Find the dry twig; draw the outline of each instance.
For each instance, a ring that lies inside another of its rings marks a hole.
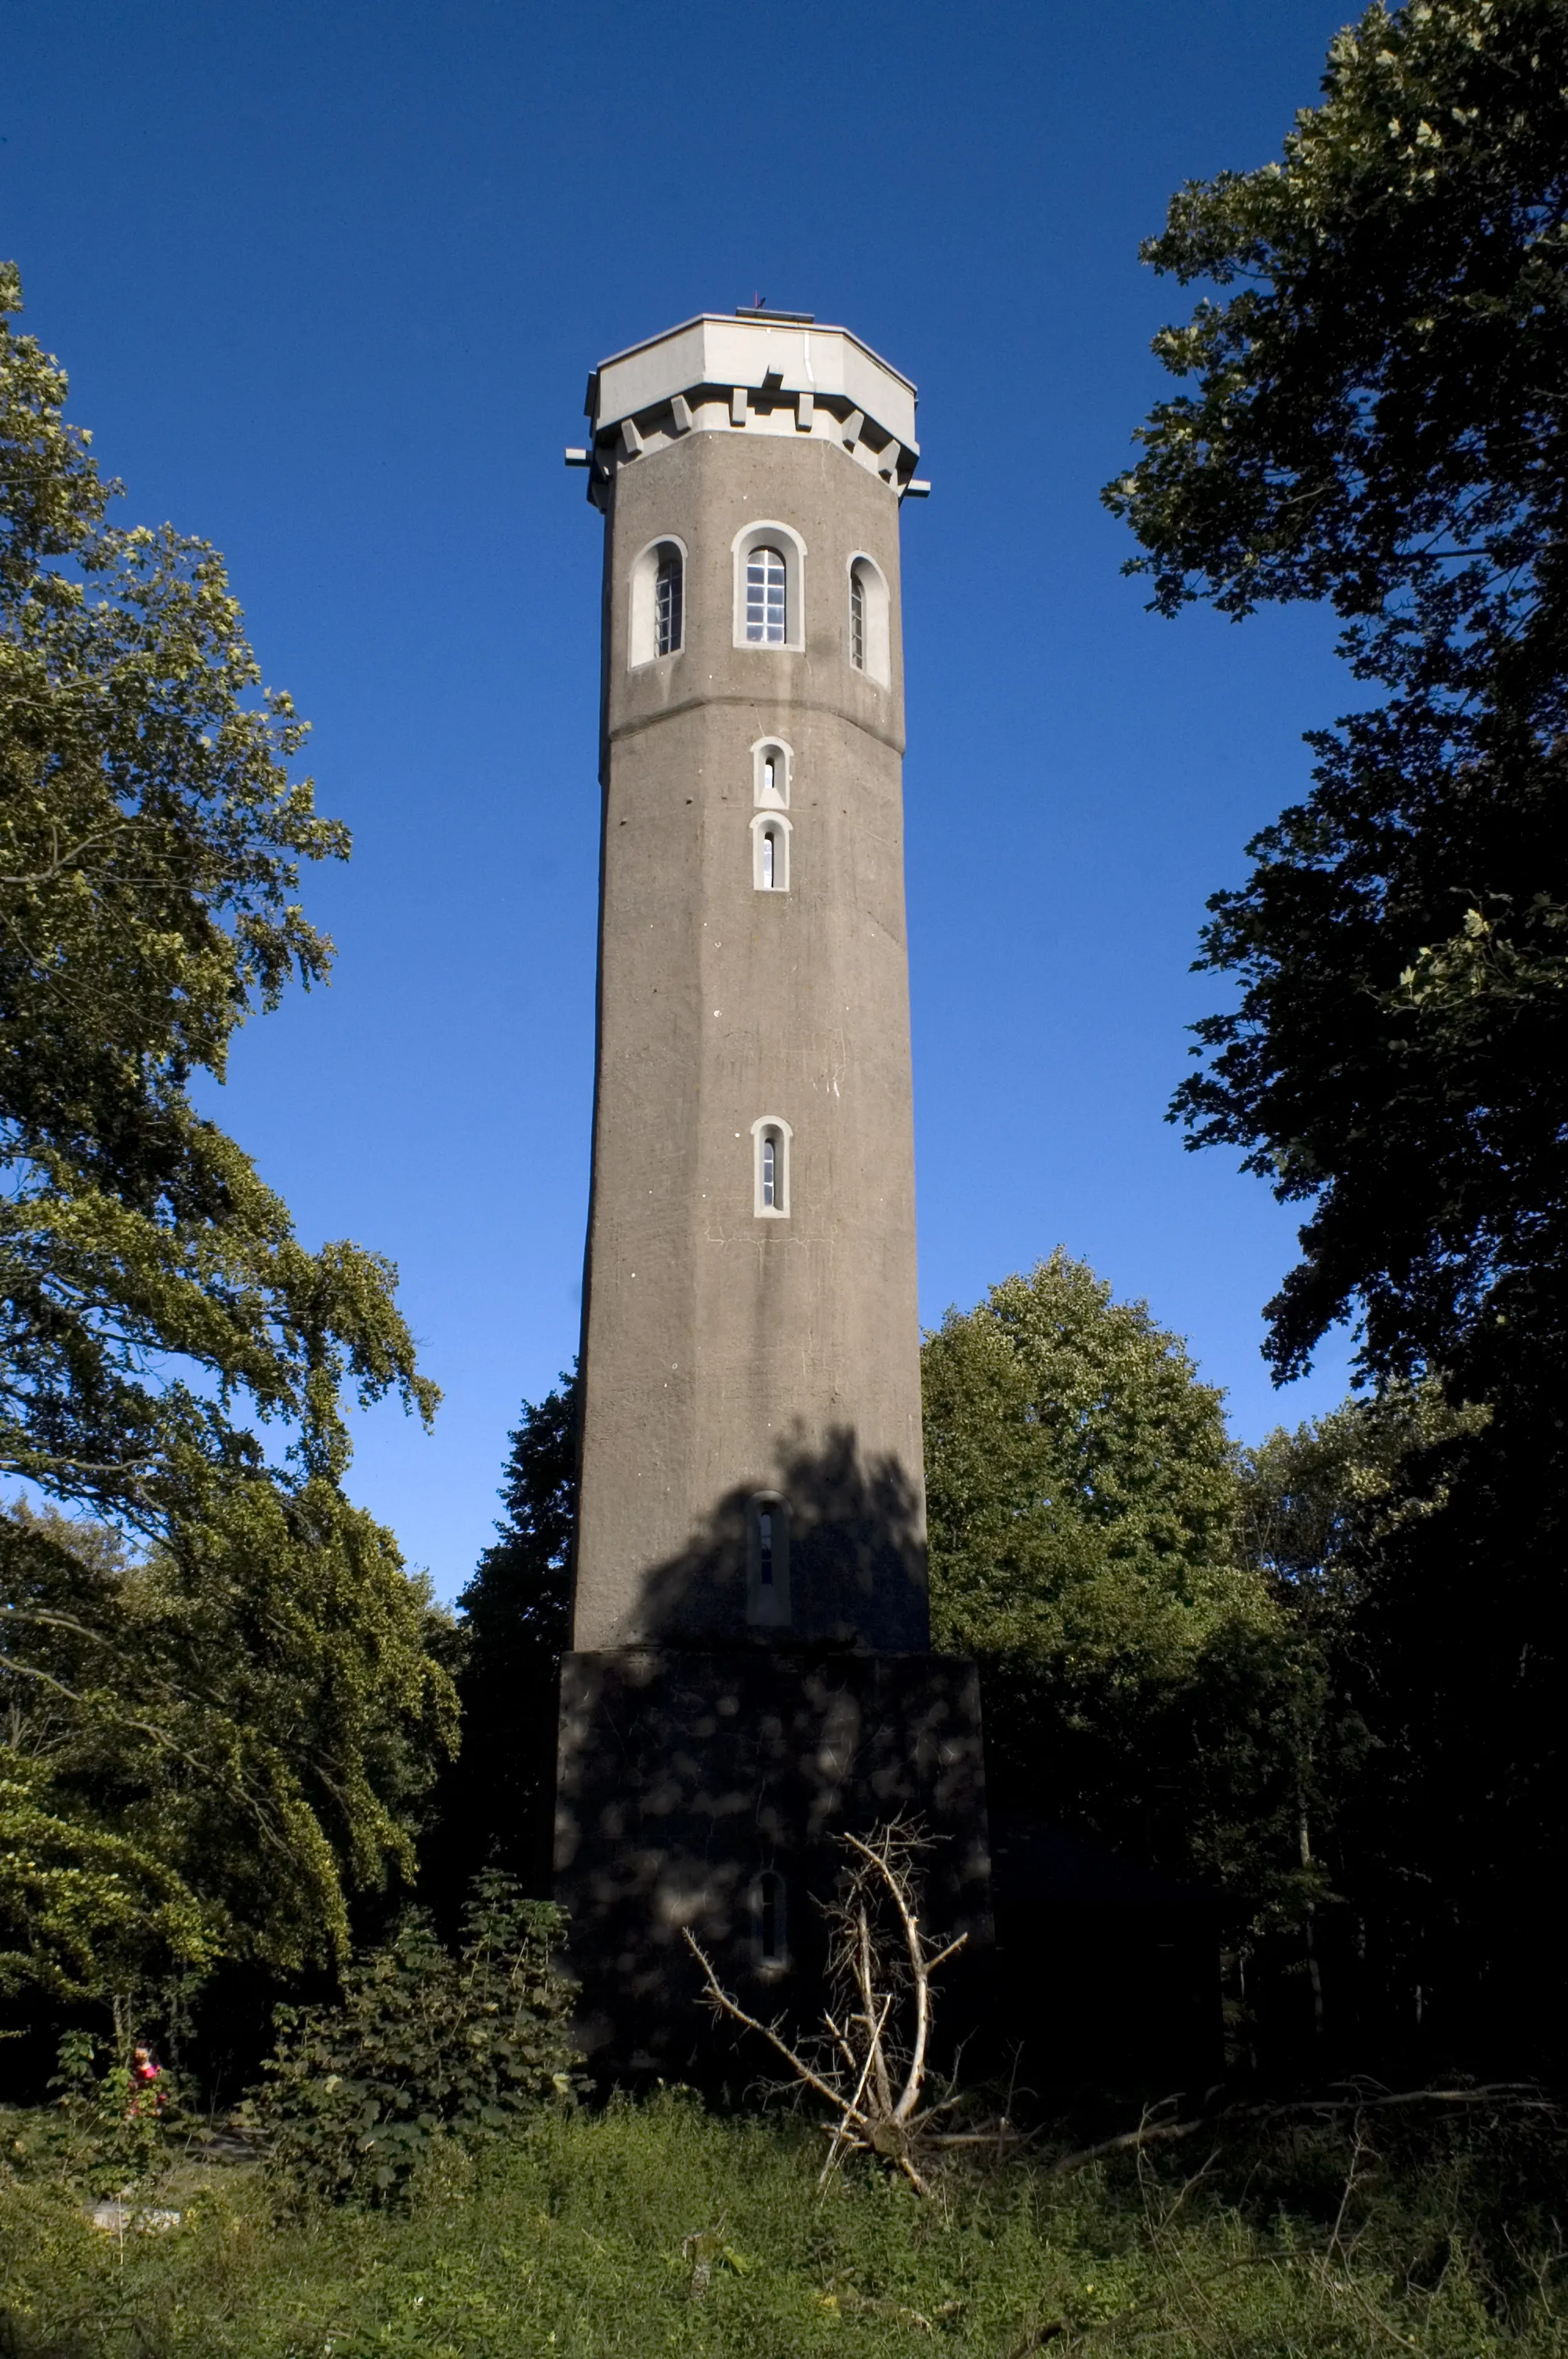
[[[795,2083],[818,2095],[832,2111],[828,2152],[821,2176],[825,2181],[848,2151],[873,2152],[896,2167],[920,2193],[928,2191],[915,2158],[922,2149],[995,2140],[1009,2134],[1007,2125],[975,2134],[943,2132],[936,2125],[957,2100],[948,2085],[934,2097],[928,2091],[934,2007],[933,1977],[965,1944],[967,1934],[935,1946],[921,1930],[916,1864],[924,1841],[914,1827],[895,1822],[877,1828],[868,1841],[849,1833],[839,1839],[849,1861],[843,1891],[829,1909],[828,2004],[824,2012],[825,2035],[806,2052],[784,2036],[778,2022],[763,2023],[723,1988],[712,1963],[688,1929],[685,1937],[706,1978],[706,1998],[714,2010],[764,2038],[784,2060]]]

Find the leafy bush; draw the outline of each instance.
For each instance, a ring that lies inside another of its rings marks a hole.
[[[565,1921],[558,1908],[524,1898],[514,1878],[491,1870],[473,1881],[456,1957],[441,1944],[424,1913],[410,1914],[389,1943],[357,1961],[344,1973],[344,1996],[338,2006],[276,2009],[277,2046],[246,2114],[266,2135],[275,2166],[298,2188],[323,2195],[384,2197],[401,2187],[438,2140],[454,2141],[462,2151],[543,2104],[572,2099],[578,2087],[569,2027],[574,1988],[551,1961]]]
[[[97,2197],[134,2190],[144,2197],[166,2176],[189,2126],[178,2078],[161,2066],[148,2080],[135,2071],[129,2039],[118,2027],[112,2040],[83,2029],[69,2030],[59,2042],[57,2071],[49,2083],[55,2099],[48,2106],[1,2115],[0,2149],[11,2172]]]

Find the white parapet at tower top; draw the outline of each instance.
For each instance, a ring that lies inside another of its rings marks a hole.
[[[591,451],[568,455],[592,464],[589,495],[600,504],[610,472],[692,431],[737,429],[838,439],[866,469],[888,481],[898,495],[926,490],[913,478],[920,450],[916,439],[914,386],[848,330],[817,324],[809,315],[752,310],[730,315],[705,313],[603,361],[589,380],[585,406],[594,433]]]

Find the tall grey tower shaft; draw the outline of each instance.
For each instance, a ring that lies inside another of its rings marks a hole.
[[[584,1430],[572,1643],[576,1651],[795,1642],[897,1653],[927,1646],[910,1055],[903,857],[899,508],[914,464],[914,387],[847,332],[776,316],[703,317],[602,364],[590,384],[592,495],[606,513],[602,731],[603,827],[598,1052],[583,1369]]]

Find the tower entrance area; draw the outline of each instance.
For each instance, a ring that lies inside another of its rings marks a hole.
[[[915,484],[914,388],[847,332],[786,314],[696,319],[602,364],[589,382],[589,495],[606,516],[599,1030],[582,1377],[584,1423],[571,1653],[563,1670],[556,1867],[589,2043],[601,2065],[684,2070],[707,2035],[686,1928],[755,2012],[819,2011],[819,1908],[837,1870],[836,1833],[918,1815],[932,1836],[929,1919],[982,1934],[989,1905],[978,1691],[972,1667],[928,1653],[902,805],[903,708],[899,506]]]

